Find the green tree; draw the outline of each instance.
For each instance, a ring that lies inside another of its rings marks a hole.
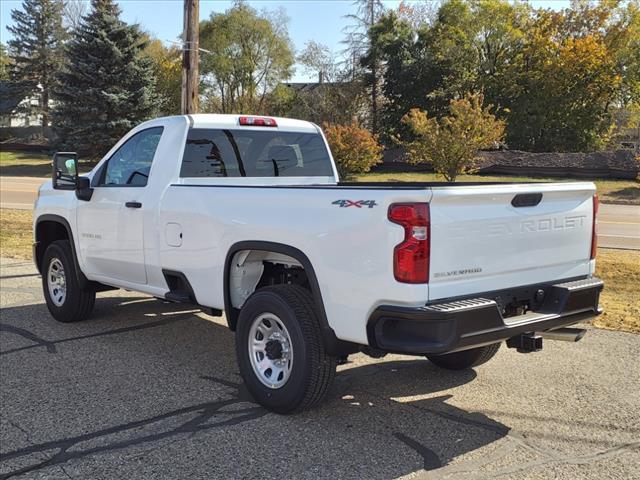
[[[164,115],[179,115],[181,112],[181,93],[182,71],[182,52],[177,46],[165,47],[160,40],[155,39],[149,41],[143,53],[151,62],[157,95],[157,113]]]
[[[512,78],[509,70],[526,39],[526,32],[530,27],[532,10],[527,3],[512,3],[505,0],[478,0],[472,7],[474,22],[474,26],[476,30],[474,45],[478,55],[478,64],[474,67],[477,71],[477,80],[475,88],[484,92],[485,98],[488,102],[501,107],[510,103],[511,99],[508,95]]]
[[[474,94],[459,100],[451,100],[448,115],[438,119],[428,116],[426,112],[414,108],[403,118],[403,122],[410,126],[415,138],[405,144],[411,163],[429,162],[436,172],[444,176],[447,181],[454,182],[458,175],[474,170],[478,150],[491,147],[503,140],[505,126],[504,122],[496,119],[490,111],[491,106],[483,107],[483,95]]]
[[[473,90],[477,82],[479,58],[478,51],[474,43],[477,33],[474,14],[469,2],[462,0],[450,0],[442,4],[432,27],[423,33],[420,45],[425,52],[423,56],[431,63],[432,73],[436,79],[434,88],[428,92],[431,106],[429,110],[440,114],[445,113],[452,99],[463,97],[468,92]]]
[[[383,75],[381,112],[382,138],[388,140],[396,135],[408,134],[400,120],[412,107],[429,111],[432,115],[439,116],[446,113],[451,99],[458,98],[475,89],[478,75],[478,51],[474,44],[477,32],[470,3],[462,0],[449,0],[441,5],[432,24],[422,23],[416,31],[402,12],[400,16],[395,12],[386,13],[369,31],[370,49],[363,59],[363,63],[368,65],[376,59],[380,62]]]
[[[608,50],[613,56],[617,71],[621,78],[621,87],[618,93],[617,103],[623,107],[633,103],[640,104],[640,0],[634,0],[626,3],[614,11],[604,38]]]
[[[584,151],[602,148],[608,144],[614,129],[612,112],[638,101],[640,97],[640,1],[609,0],[594,4],[586,0],[575,0],[569,9],[558,11],[534,9],[529,5],[501,0],[448,0],[442,3],[433,22],[418,22],[417,27],[406,21],[404,13],[384,15],[369,31],[371,42],[370,52],[380,63],[383,73],[381,110],[382,138],[388,139],[398,135],[408,137],[407,126],[399,121],[412,107],[424,110],[436,118],[446,115],[451,100],[462,98],[468,91],[481,91],[489,103],[497,106],[503,119],[507,120],[507,143],[512,148],[539,151]]]
[[[535,151],[586,151],[602,148],[609,142],[614,124],[611,109],[618,99],[621,90],[624,66],[617,64],[615,53],[607,45],[606,32],[610,27],[609,20],[615,11],[605,4],[594,8],[565,10],[558,12],[539,10],[535,12],[521,47],[504,74],[510,80],[502,87],[505,95],[502,105],[508,112],[507,141],[510,147]]]
[[[369,30],[370,42],[370,49],[363,58],[363,65],[369,65],[375,61],[379,62],[383,70],[381,85],[381,95],[384,99],[379,107],[379,123],[382,140],[387,142],[394,136],[399,134],[402,128],[401,119],[411,108],[427,108],[427,92],[432,89],[432,81],[434,77],[429,75],[430,70],[428,62],[417,63],[418,49],[416,35],[407,21],[401,19],[393,12],[388,12]]]
[[[255,10],[242,2],[238,2],[224,13],[212,13],[210,18],[200,23],[200,47],[208,51],[200,54],[200,69],[203,79],[204,93],[207,98],[203,103],[224,113],[261,113],[265,111],[268,94],[283,80],[290,77],[294,60],[293,50],[282,19],[277,22],[268,14],[260,14]]]
[[[54,127],[62,146],[73,149],[90,158],[98,158],[107,152],[122,135],[154,113],[155,97],[151,63],[142,53],[146,45],[137,25],[130,26],[119,18],[120,10],[113,0],[92,0],[90,13],[85,17],[68,46],[65,65],[59,76],[59,85],[55,92],[56,106],[54,113]]]
[[[11,72],[12,79],[26,96],[38,95],[39,101],[37,106],[29,104],[27,113],[41,115],[43,129],[49,125],[50,109],[49,102],[53,88],[55,87],[56,75],[63,58],[63,43],[66,36],[66,32],[62,24],[62,14],[64,5],[62,0],[22,0],[22,10],[13,9],[11,13],[13,24],[6,28],[14,37],[8,42],[9,50],[12,59]]]
[[[267,103],[267,114],[275,116],[297,118],[308,120],[310,120],[303,115],[298,114],[300,102],[299,100],[300,96],[298,91],[291,87],[285,84],[278,84],[268,96]]]

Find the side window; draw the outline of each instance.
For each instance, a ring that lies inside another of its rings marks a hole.
[[[163,131],[163,127],[155,127],[139,132],[125,142],[107,161],[106,165],[103,169],[102,178],[98,186],[146,186],[154,156]]]
[[[242,161],[242,156],[247,143],[238,142],[228,130],[190,129],[186,142],[180,177],[232,177],[245,176]]]

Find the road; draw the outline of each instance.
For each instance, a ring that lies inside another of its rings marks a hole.
[[[237,373],[232,335],[223,322],[195,311],[122,290],[100,294],[93,319],[77,324],[59,324],[49,316],[41,298],[40,280],[30,262],[5,260],[0,263],[0,478],[145,478],[386,479],[393,478],[470,480],[488,478],[540,479],[573,478],[601,480],[640,478],[640,361],[640,336],[592,329],[580,343],[546,342],[542,352],[524,355],[503,347],[493,360],[474,371],[450,372],[440,370],[424,359],[392,355],[376,361],[360,354],[340,368],[326,405],[296,416],[275,416],[252,402]]]
[[[600,204],[600,208],[598,216],[598,240],[599,246],[611,248],[620,248],[640,250],[640,206],[632,205],[624,205]]]
[[[599,245],[602,247],[632,249],[640,250],[640,206],[602,204],[599,217]],[[0,177],[0,208],[32,209],[38,187],[45,179],[29,177]]]
[[[0,208],[27,209],[32,209],[36,198],[38,188],[47,178],[23,177],[12,177],[0,176]]]

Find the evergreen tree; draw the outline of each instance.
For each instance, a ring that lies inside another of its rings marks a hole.
[[[60,67],[63,56],[63,43],[66,36],[66,32],[62,24],[62,13],[64,5],[62,0],[24,0],[22,4],[22,10],[13,9],[11,13],[13,24],[6,28],[14,36],[8,43],[10,55],[12,59],[11,72],[12,79],[23,93],[28,97],[39,93],[39,102],[37,106],[28,106],[30,114],[41,114],[43,128],[49,125],[49,100],[55,84],[56,74]]]
[[[154,111],[154,83],[150,59],[142,53],[147,44],[137,25],[128,25],[119,18],[120,10],[113,0],[92,0],[91,13],[84,17],[68,46],[65,66],[59,76],[59,84],[55,93],[56,107],[54,114],[54,127],[62,147],[72,149],[90,158],[98,158],[107,152],[123,135],[137,124],[151,116]]]

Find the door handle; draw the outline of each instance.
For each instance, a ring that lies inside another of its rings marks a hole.
[[[126,202],[125,205],[128,208],[141,208],[142,206],[143,205],[139,202]]]

